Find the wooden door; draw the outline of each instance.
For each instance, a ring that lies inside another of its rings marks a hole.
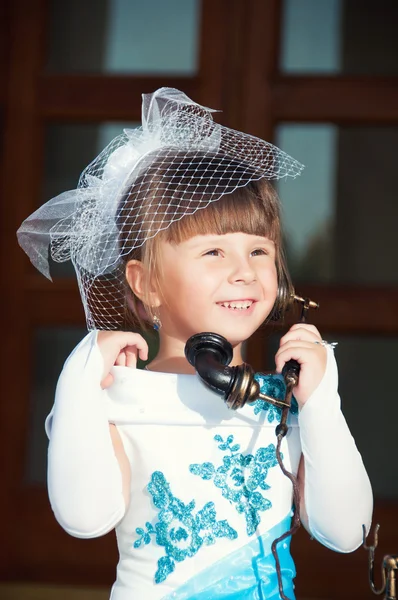
[[[398,125],[398,90],[396,77],[345,76],[286,76],[279,70],[283,2],[279,0],[205,0],[199,1],[200,21],[197,70],[191,75],[162,75],[59,72],[47,69],[52,3],[44,0],[10,0],[1,4],[4,39],[0,57],[2,130],[1,197],[2,236],[1,243],[3,327],[2,353],[3,379],[0,407],[0,459],[3,487],[0,503],[3,515],[0,572],[2,580],[108,585],[113,581],[117,556],[113,533],[98,540],[80,541],[65,534],[54,520],[43,483],[32,479],[26,471],[29,460],[32,413],[32,389],[37,381],[37,354],[39,345],[48,349],[48,365],[54,350],[50,341],[63,332],[73,336],[84,330],[84,316],[75,280],[71,277],[57,278],[52,284],[34,270],[16,242],[15,232],[20,224],[42,201],[48,128],[53,125],[77,127],[102,122],[136,122],[140,120],[141,93],[165,86],[180,88],[198,102],[224,111],[218,118],[226,125],[272,140],[279,122],[293,122],[349,124]],[[306,284],[297,291],[319,300],[322,308],[313,320],[324,331],[395,337],[398,332],[397,309],[398,294],[395,286],[363,286]],[[318,598],[370,598],[366,581],[366,555],[359,551],[350,556],[340,555],[327,551],[300,532],[293,545],[299,574],[298,583],[299,597]],[[376,516],[384,524],[380,552],[398,552],[397,501],[376,503]],[[261,370],[268,347],[260,332],[248,343],[247,360]],[[341,591],[335,572],[345,577],[346,589]],[[358,88],[363,100],[358,104]]]

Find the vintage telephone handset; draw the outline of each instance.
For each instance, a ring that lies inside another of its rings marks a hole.
[[[277,552],[277,544],[294,533],[300,527],[300,515],[299,511],[300,503],[299,491],[296,477],[285,469],[281,455],[280,449],[282,441],[288,430],[287,419],[291,404],[293,389],[297,384],[301,365],[295,360],[289,360],[285,365],[282,371],[286,386],[286,392],[283,400],[273,398],[260,392],[260,386],[254,378],[255,373],[252,367],[247,363],[237,366],[229,367],[233,354],[232,345],[223,337],[215,333],[207,332],[194,335],[187,342],[185,348],[185,355],[190,364],[194,367],[202,381],[212,390],[223,397],[225,404],[231,409],[238,409],[249,403],[262,399],[281,409],[282,413],[280,422],[276,428],[277,443],[276,456],[278,463],[283,473],[292,482],[294,511],[293,521],[291,529],[275,540],[272,545],[272,551],[276,564],[280,596],[284,600],[289,600],[284,594],[279,560]],[[300,322],[305,322],[307,313],[310,308],[319,308],[318,304],[309,299],[294,295],[293,299],[302,304],[302,309]]]

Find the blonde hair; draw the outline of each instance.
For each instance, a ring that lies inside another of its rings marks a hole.
[[[275,243],[278,286],[278,295],[274,306],[268,318],[279,318],[284,312],[294,291],[288,272],[282,245],[279,198],[271,184],[265,178],[244,182],[231,193],[222,195],[220,199],[211,201],[207,206],[203,203],[204,193],[196,191],[190,192],[188,200],[186,187],[178,184],[178,178],[175,173],[169,176],[176,178],[175,191],[173,195],[173,203],[160,203],[159,182],[154,166],[151,167],[153,176],[146,192],[146,201],[141,205],[140,218],[150,232],[152,224],[150,218],[155,206],[157,220],[162,219],[164,228],[148,239],[142,246],[131,251],[124,256],[125,266],[131,260],[139,260],[149,278],[144,278],[144,292],[142,302],[148,321],[152,323],[155,315],[149,300],[149,288],[150,282],[159,291],[162,285],[162,267],[161,244],[165,242],[178,244],[196,235],[214,234],[219,235],[238,232],[267,237]],[[125,318],[129,328],[148,329],[141,308],[141,300],[135,296],[126,280],[126,301]],[[175,205],[183,205],[188,202],[190,213],[175,221]],[[219,174],[214,179],[208,178],[206,182],[207,194],[213,194],[219,180]],[[119,212],[128,210],[129,195],[128,188],[119,205]],[[120,230],[125,244],[129,237],[128,226],[124,223]],[[183,168],[195,168],[185,156],[187,163]],[[237,166],[230,165],[231,172]]]

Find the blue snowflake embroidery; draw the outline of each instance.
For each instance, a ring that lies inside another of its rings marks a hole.
[[[260,373],[256,373],[255,378],[259,383],[261,392],[274,398],[279,399],[284,399],[286,390],[286,387],[282,376],[276,375],[265,375]],[[259,399],[253,403],[254,413],[257,414],[265,410],[268,422],[271,423],[275,420],[280,423],[282,411],[281,409],[267,402],[266,400]],[[293,415],[298,413],[298,407],[297,402],[293,396],[290,411]]]
[[[217,538],[224,537],[235,540],[238,534],[225,520],[216,521],[216,511],[213,502],[209,502],[198,512],[194,513],[195,501],[186,504],[172,494],[170,486],[162,472],[157,471],[153,473],[147,488],[152,497],[155,507],[159,510],[158,521],[154,526],[148,521],[145,525],[146,529],[139,527],[135,529],[139,537],[134,543],[135,549],[148,544],[155,538],[156,543],[165,548],[165,555],[158,560],[158,568],[155,574],[155,583],[162,583],[175,568],[175,564],[195,555],[202,546],[214,544]]]
[[[265,448],[259,448],[254,455],[244,455],[239,452],[240,444],[233,444],[234,436],[230,434],[225,441],[220,435],[215,435],[214,440],[219,443],[218,448],[225,452],[229,451],[229,454],[223,457],[223,464],[217,468],[210,462],[199,464],[191,464],[189,468],[191,473],[199,476],[205,480],[213,480],[215,486],[221,489],[224,497],[234,504],[237,511],[243,514],[246,520],[246,530],[248,535],[253,535],[261,519],[259,512],[272,508],[272,503],[257,490],[267,490],[271,487],[265,482],[269,468],[277,465],[275,446],[271,444]]]

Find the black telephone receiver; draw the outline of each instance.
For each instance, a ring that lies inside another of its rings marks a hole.
[[[289,360],[284,366],[282,372],[287,388],[285,400],[276,399],[261,393],[258,382],[254,379],[254,371],[248,363],[233,367],[228,366],[233,356],[232,346],[223,336],[209,332],[205,332],[193,335],[187,342],[185,348],[185,354],[188,361],[193,366],[204,383],[216,393],[222,396],[228,408],[235,410],[260,398],[280,408],[290,408],[291,393],[288,399],[288,391],[297,384],[300,368],[299,363],[295,360]],[[318,308],[318,304],[310,300],[295,295],[294,300],[302,303],[302,310],[300,322],[305,322],[307,311],[311,308]]]
[[[284,401],[260,394],[259,384],[254,378],[254,372],[251,366],[246,363],[232,367],[228,366],[232,359],[233,353],[231,344],[221,335],[209,332],[193,335],[187,342],[185,348],[185,354],[188,361],[193,366],[204,383],[212,390],[223,397],[228,408],[235,410],[242,407],[247,403],[254,402],[260,397],[281,408],[286,406]],[[296,362],[298,371],[300,366]]]

